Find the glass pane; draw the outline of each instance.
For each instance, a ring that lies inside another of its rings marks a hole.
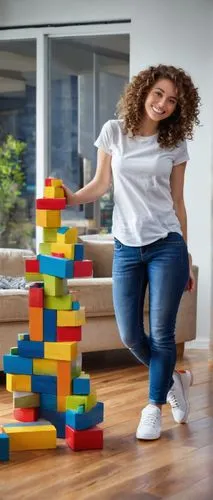
[[[35,174],[36,170],[35,165],[36,106],[36,41],[0,41],[0,247],[23,248],[35,248]]]
[[[51,118],[50,131],[50,146],[51,156],[49,168],[49,175],[60,177],[74,192],[86,184],[95,174],[97,150],[94,146],[94,141],[98,135],[103,124],[106,120],[115,118],[116,105],[124,85],[129,80],[129,35],[109,35],[101,36],[76,37],[51,40],[51,66],[50,113]],[[78,225],[80,232],[97,232],[101,230],[109,232],[111,228],[113,197],[112,190],[96,204],[92,203],[68,208],[63,213],[65,223]]]

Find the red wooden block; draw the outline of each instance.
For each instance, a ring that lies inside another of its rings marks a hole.
[[[56,210],[65,209],[66,205],[66,198],[38,198],[36,201],[36,208],[39,209],[43,209]]]
[[[46,178],[45,181],[45,186],[51,186],[51,182],[52,178],[48,177],[50,178]]]
[[[19,421],[24,422],[34,422],[38,420],[39,416],[39,408],[15,408],[13,412],[14,418]]]
[[[63,258],[64,258],[64,253],[60,252],[51,252],[51,255],[56,257]]]
[[[72,277],[76,278],[91,277],[93,276],[93,264],[91,260],[83,260],[81,261],[74,261],[74,276]]]
[[[66,428],[66,441],[68,445],[72,450],[76,451],[80,450],[101,449],[103,448],[103,430],[96,426],[89,429],[79,431],[72,428],[66,425],[65,430]]]
[[[43,287],[39,287],[36,285],[32,285],[29,290],[29,307],[36,307],[43,308],[44,306],[44,291]]]
[[[25,262],[25,271],[30,273],[33,272],[38,273],[40,272],[39,267],[39,260],[35,258],[36,259],[26,259]]]
[[[76,326],[71,327],[57,327],[57,342],[64,342],[81,341],[82,339],[82,330],[81,326]]]

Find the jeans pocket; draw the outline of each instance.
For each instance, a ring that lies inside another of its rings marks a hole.
[[[114,246],[115,250],[121,250],[122,246],[123,246],[121,242],[116,238],[114,236]]]

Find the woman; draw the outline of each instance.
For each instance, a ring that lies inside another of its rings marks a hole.
[[[176,317],[181,297],[185,289],[193,292],[195,285],[191,257],[187,249],[187,219],[184,201],[184,177],[188,156],[186,139],[193,139],[193,126],[198,124],[200,98],[191,78],[183,70],[172,66],[159,65],[140,72],[127,86],[118,104],[118,120],[110,120],[105,123],[95,144],[98,148],[97,165],[96,174],[91,182],[74,194],[64,185],[69,205],[91,202],[102,196],[109,188],[113,178],[114,194],[113,225],[112,230],[114,237],[113,282],[113,298],[116,320],[122,341],[139,361],[149,368],[149,402],[142,412],[136,435],[138,439],[159,439],[161,432],[161,408],[167,401],[171,404],[173,416],[176,422],[182,423],[187,422],[189,411],[188,393],[193,378],[189,371],[179,372],[175,370],[176,358],[175,329]],[[149,336],[145,335],[143,320],[143,309],[146,286],[149,285],[149,312],[150,332]]]

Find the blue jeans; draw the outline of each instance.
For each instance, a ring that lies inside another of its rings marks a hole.
[[[173,383],[172,377],[176,362],[175,325],[177,312],[181,298],[189,278],[189,267],[187,246],[182,236],[175,232],[170,232],[167,237],[141,247],[126,246],[115,238],[114,245],[113,272],[113,300],[116,320],[122,342],[124,343],[138,360],[149,368],[149,401],[160,405],[166,403],[167,394]],[[144,332],[143,310],[145,294],[147,285],[149,285],[149,336]]]

